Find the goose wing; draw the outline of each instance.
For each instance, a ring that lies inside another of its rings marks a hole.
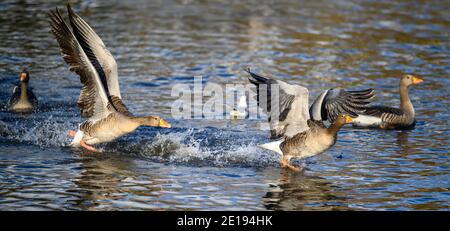
[[[114,58],[103,42],[94,30],[77,14],[71,9],[70,5],[68,5],[69,20],[72,27],[74,36],[77,40],[97,72],[107,95],[109,97],[112,104],[117,111],[130,116],[131,114],[122,101],[119,85],[118,78],[117,64]],[[80,98],[79,102],[82,104],[90,104],[84,98]],[[91,112],[86,110],[86,115],[90,116]]]
[[[38,102],[37,98],[34,94],[32,90],[32,88],[28,88],[30,89],[27,89],[27,93],[30,103],[35,107],[37,106]]]
[[[13,92],[7,104],[9,108],[10,107],[14,105],[19,101],[21,92],[21,87],[20,82],[15,88],[14,86]]]
[[[297,85],[292,85],[285,82],[264,77],[261,76],[252,72],[248,69],[246,71],[250,74],[249,81],[256,86],[258,105],[263,111],[269,115],[269,119],[271,132],[271,138],[287,137],[291,137],[300,132],[307,130],[308,126],[307,122],[309,118],[308,107],[308,99],[309,93],[307,88]],[[266,105],[263,105],[266,98]],[[278,98],[278,104],[276,101]]]
[[[313,103],[310,108],[310,115],[313,120],[328,120],[332,124],[339,114],[344,114],[348,115],[352,117],[356,117],[360,114],[364,113],[367,107],[366,107],[371,101],[374,96],[374,89],[369,89],[358,91],[350,91],[342,89],[330,89],[325,91],[324,91],[317,97]]]
[[[105,117],[115,109],[108,105],[111,105],[100,78],[95,68],[92,64],[84,51],[72,32],[64,21],[57,7],[56,11],[49,11],[51,30],[59,44],[62,55],[66,63],[70,65],[70,70],[78,74],[83,85],[79,100],[78,102],[82,113],[89,113],[91,122]]]
[[[382,106],[374,106],[367,108],[367,109],[364,114],[377,117],[382,117],[383,114],[390,114],[394,115],[399,116],[403,115],[405,113],[400,109],[394,108]]]

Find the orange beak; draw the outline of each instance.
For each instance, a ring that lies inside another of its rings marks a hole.
[[[418,84],[423,82],[423,80],[422,79],[417,77],[413,77],[412,79],[412,83],[414,84]]]
[[[26,77],[26,73],[23,73],[23,71],[20,75],[20,81],[24,81]]]
[[[160,119],[159,123],[159,127],[166,128],[171,128],[171,126],[168,122],[163,119]]]
[[[345,123],[352,123],[353,122],[353,118],[347,115],[345,115]]]

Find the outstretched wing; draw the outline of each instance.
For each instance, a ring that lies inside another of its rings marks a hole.
[[[307,120],[309,119],[308,106],[308,99],[309,93],[307,88],[297,85],[291,85],[283,81],[266,78],[251,72],[249,68],[247,71],[250,74],[249,81],[256,86],[258,105],[263,111],[269,115],[269,119],[271,131],[271,138],[278,138],[284,136],[291,137],[298,133],[308,129]]]
[[[404,114],[404,113],[401,109],[388,107],[382,106],[373,106],[366,109],[364,114],[367,115],[378,117],[382,117],[383,114],[389,114],[396,115],[400,116]]]
[[[310,108],[310,115],[313,120],[328,120],[332,124],[339,114],[344,114],[348,115],[352,117],[356,117],[364,112],[374,96],[374,89],[369,89],[358,91],[349,91],[342,89],[330,89],[321,93],[316,99],[313,103]]]
[[[70,70],[78,74],[83,85],[82,91],[81,91],[78,103],[81,110],[82,114],[87,115],[93,120],[105,117],[114,109],[109,107],[110,103],[100,78],[96,70],[85,53],[72,32],[64,21],[57,7],[56,10],[49,12],[51,29],[52,33],[55,35],[56,39],[59,44],[63,58],[70,66]]]
[[[71,9],[70,5],[68,5],[69,20],[73,30],[75,37],[96,70],[100,78],[107,95],[115,109],[119,112],[129,115],[131,114],[127,109],[121,99],[121,95],[119,86],[118,77],[117,64],[114,58],[106,47],[104,43],[91,27],[77,14]]]

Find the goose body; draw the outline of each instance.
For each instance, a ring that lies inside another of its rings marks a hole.
[[[366,105],[366,97],[357,102],[346,104],[346,99],[353,99],[348,92],[333,92],[333,95],[322,94],[310,108],[308,108],[308,101],[309,93],[307,88],[297,85],[291,85],[282,81],[266,78],[246,70],[250,74],[249,81],[255,85],[257,94],[258,104],[263,110],[269,114],[269,120],[271,132],[271,138],[279,140],[260,145],[260,147],[274,151],[282,156],[281,166],[297,169],[289,165],[289,161],[292,157],[305,158],[319,154],[329,149],[335,144],[337,137],[337,133],[344,124],[352,122],[352,118],[347,114],[357,113],[362,109],[354,105]],[[318,113],[315,117],[325,118],[332,121],[328,129],[321,120],[310,119],[310,113]],[[267,99],[267,105],[259,100],[264,93]],[[317,111],[317,101],[320,101],[322,111]],[[279,88],[278,94],[272,90],[277,84]],[[271,102],[278,97],[278,104]],[[265,85],[267,88],[260,88],[260,85]],[[372,94],[371,90],[366,94]]]
[[[260,147],[273,151],[279,154],[288,162],[292,157],[303,158],[307,158],[324,152],[330,148],[336,143],[337,137],[337,130],[332,130],[333,126],[340,129],[345,123],[352,123],[352,117],[345,115],[339,115],[337,119],[333,125],[327,128],[319,121],[308,120],[308,129],[302,132],[300,132],[291,137],[285,137],[280,140],[275,141],[260,145]]]
[[[36,109],[37,109],[38,101],[31,88],[28,86],[29,82],[29,73],[24,69],[19,75],[19,82],[17,86],[13,89],[13,93],[8,102],[7,106],[10,111],[21,113],[27,113],[31,112]]]
[[[138,122],[135,118],[120,114],[121,113],[111,113],[107,117],[95,122],[90,121],[86,121],[79,125],[79,131],[76,133],[81,133],[86,144],[91,145],[107,142],[113,141],[115,139],[132,132],[142,124]],[[79,146],[79,141],[78,143],[74,137],[73,146]]]
[[[137,117],[132,115],[128,110],[122,101],[121,96],[118,79],[117,65],[113,57],[100,38],[94,31],[82,18],[72,11],[70,5],[68,5],[69,19],[72,29],[71,31],[63,19],[58,9],[49,13],[52,31],[56,38],[59,44],[63,58],[70,66],[70,70],[75,72],[80,76],[80,80],[83,86],[77,103],[80,109],[81,116],[89,119],[80,124],[77,132],[73,131],[69,131],[69,135],[75,138],[71,142],[71,146],[82,146],[89,150],[96,151],[91,145],[111,141],[132,132],[140,126],[152,126],[169,128],[170,126],[166,121],[156,116],[149,116]]]
[[[287,137],[284,142],[280,144],[280,149],[283,151],[284,155],[305,158],[316,155],[322,153],[331,147],[336,143],[336,134],[331,133],[327,131],[327,128],[323,126],[316,122],[309,120],[309,129],[303,132],[297,134],[292,137]]]
[[[380,117],[365,115],[362,114],[357,117],[353,119],[353,125],[359,127],[376,127],[381,125],[382,121]]]
[[[399,92],[400,94],[400,108],[396,108],[384,106],[373,106],[369,107],[354,120],[355,121],[354,125],[361,127],[377,128],[386,129],[410,129],[414,128],[415,124],[415,111],[412,103],[409,97],[408,88],[409,86],[417,84],[423,82],[421,78],[415,75],[404,75],[400,80]]]

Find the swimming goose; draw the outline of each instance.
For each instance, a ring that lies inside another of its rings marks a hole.
[[[408,91],[408,87],[423,82],[423,80],[417,75],[408,74],[401,77],[399,86],[400,100],[400,108],[395,108],[383,106],[376,106],[368,107],[366,111],[354,119],[354,125],[361,127],[374,127],[384,129],[410,129],[414,128],[415,124],[415,113],[414,108],[409,97]]]
[[[91,145],[99,143],[108,142],[124,135],[132,132],[140,126],[157,126],[165,128],[170,128],[170,124],[164,120],[157,116],[152,116],[136,117],[131,114],[123,103],[121,97],[118,80],[117,64],[110,52],[109,52],[100,38],[88,24],[71,9],[70,5],[68,5],[69,20],[72,28],[71,31],[63,19],[58,9],[49,12],[51,29],[61,49],[62,55],[66,63],[70,64],[70,70],[76,72],[80,77],[82,87],[79,98],[77,103],[80,109],[82,117],[88,117],[86,121],[79,125],[78,131],[69,131],[69,136],[74,137],[71,146],[81,146],[92,151],[97,151]]]
[[[27,113],[31,112],[37,108],[38,101],[32,91],[28,86],[29,78],[29,73],[25,67],[19,75],[19,82],[17,86],[13,89],[13,93],[7,104],[10,111],[22,113]]]
[[[336,90],[332,90],[330,94],[326,93],[319,96],[315,103],[321,102],[320,120],[316,120],[310,116],[311,112],[315,112],[317,105],[313,105],[308,111],[308,104],[309,92],[307,88],[299,85],[292,85],[282,81],[266,78],[246,70],[251,76],[248,80],[256,86],[258,104],[263,110],[269,114],[269,122],[271,133],[271,138],[281,138],[279,140],[261,145],[262,148],[269,149],[283,156],[280,162],[282,167],[288,167],[294,170],[299,170],[288,163],[292,157],[304,158],[316,155],[325,151],[334,145],[336,141],[338,131],[344,124],[352,122],[352,117],[345,113],[353,114],[360,111],[362,106],[366,105],[367,96],[374,92],[364,94],[359,92],[354,95],[350,91],[341,90],[336,94]],[[277,94],[273,91],[278,84],[279,89],[278,92],[278,104],[272,105],[272,100],[276,100]],[[332,121],[330,126],[327,128],[322,121],[323,118],[327,118]],[[262,105],[260,101],[267,97],[267,106]],[[358,95],[364,96],[360,101]]]

